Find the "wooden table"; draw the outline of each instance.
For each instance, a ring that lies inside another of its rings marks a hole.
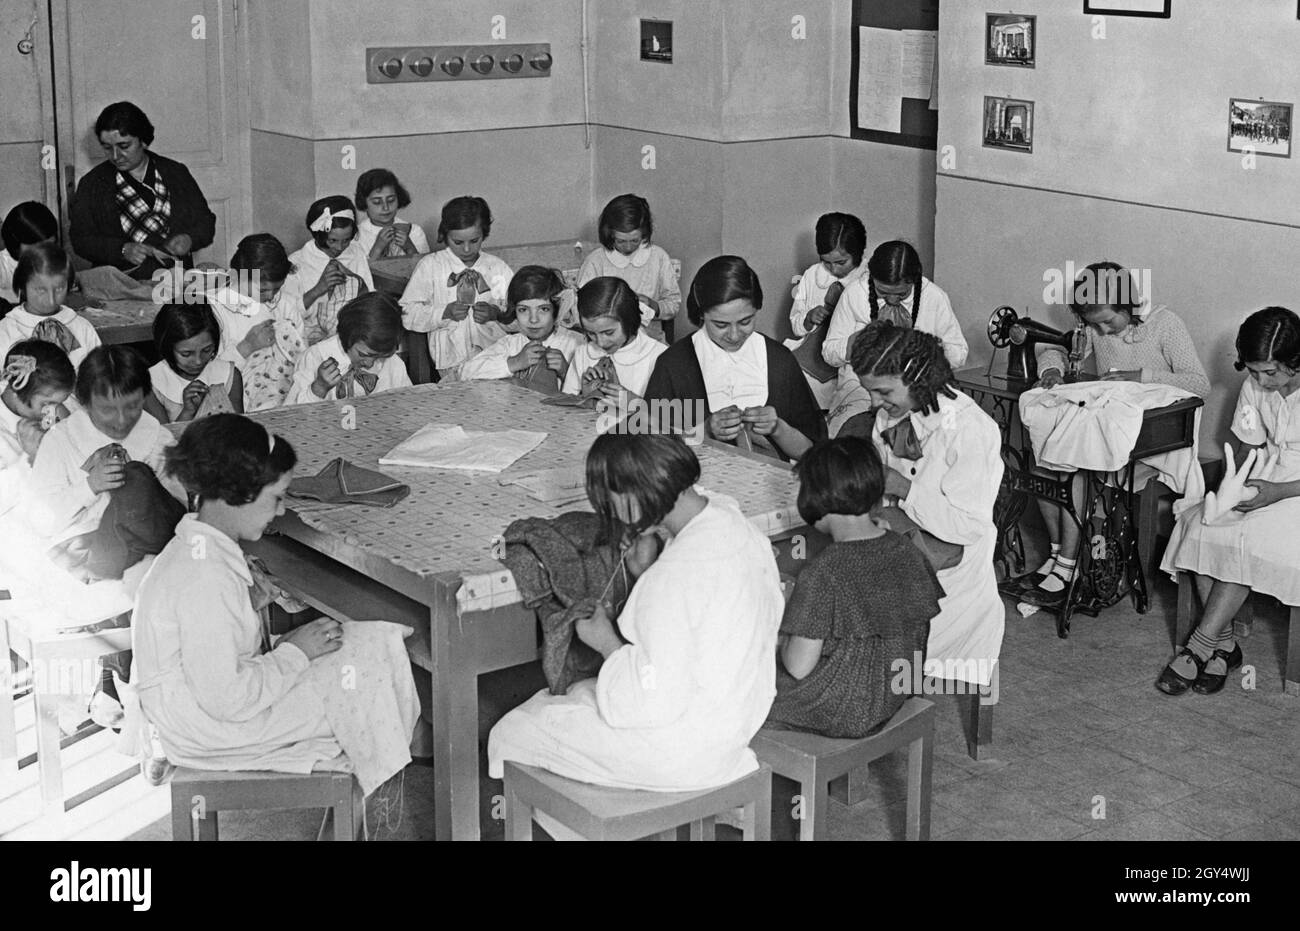
[[[994,514],[998,534],[995,562],[1003,568],[1002,592],[1013,597],[1018,593],[1013,576],[1024,570],[1024,550],[1018,522],[1031,498],[1050,501],[1063,508],[1080,529],[1077,572],[1057,613],[1057,636],[1067,638],[1072,614],[1076,611],[1093,616],[1130,594],[1139,613],[1146,612],[1149,602],[1145,572],[1137,547],[1138,529],[1133,466],[1142,458],[1192,446],[1195,442],[1195,412],[1204,404],[1200,398],[1189,398],[1144,413],[1143,424],[1127,463],[1114,473],[1080,469],[1086,480],[1083,513],[1077,513],[1071,492],[1072,474],[1045,473],[1037,466],[1026,429],[1019,419],[1019,397],[1034,384],[973,369],[956,373],[956,383],[992,416],[1002,430],[1004,475]]]
[[[79,311],[94,327],[105,345],[153,342],[153,322],[159,309],[159,305],[146,301],[113,300],[104,302],[102,307],[88,306]]]
[[[510,475],[550,468],[572,469],[580,477],[587,450],[597,434],[595,412],[542,405],[538,394],[505,381],[476,381],[414,387],[345,402],[325,402],[258,413],[253,418],[292,443],[299,456],[299,474],[312,474],[338,455],[375,469],[379,458],[427,422],[457,423],[476,430],[519,428],[547,432],[547,441],[499,475],[430,469],[382,469],[413,488],[410,496],[391,509],[298,502],[272,526],[275,532],[250,547],[286,585],[318,609],[347,620],[389,619],[411,625],[418,631],[409,644],[413,663],[430,672],[436,833],[438,840],[479,838],[478,675],[537,660],[540,645],[535,615],[520,605],[511,575],[493,556],[493,543],[511,521],[526,516],[555,517],[562,510],[534,499],[521,487],[499,483]],[[708,444],[699,448],[703,487],[731,496],[765,533],[776,536],[802,524],[794,507],[797,485],[788,465]],[[343,429],[345,404],[355,405],[355,430]]]

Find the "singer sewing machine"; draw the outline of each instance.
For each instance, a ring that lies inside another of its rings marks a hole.
[[[1010,306],[1001,306],[994,311],[988,322],[987,331],[989,339],[995,349],[1009,348],[1006,379],[1010,381],[1036,382],[1039,378],[1035,348],[1038,344],[1062,346],[1069,358],[1067,382],[1079,379],[1085,343],[1085,336],[1082,323],[1067,333],[1060,331],[1026,317],[1020,317]]]
[[[1014,577],[1025,570],[1025,552],[1019,522],[1032,499],[1048,500],[1060,506],[1080,528],[1079,570],[1059,608],[1044,609],[1056,612],[1058,637],[1067,638],[1072,614],[1078,612],[1092,616],[1130,595],[1139,613],[1145,613],[1148,603],[1146,570],[1140,557],[1137,492],[1133,484],[1134,464],[1142,458],[1193,445],[1195,412],[1204,402],[1194,397],[1145,413],[1141,430],[1126,466],[1113,474],[1082,470],[1087,480],[1082,507],[1076,510],[1071,492],[1072,476],[1038,469],[1027,432],[1019,418],[1019,396],[1034,387],[1038,377],[1034,348],[1036,344],[1061,345],[1070,356],[1066,381],[1096,378],[1081,371],[1083,340],[1081,331],[1061,332],[1017,314],[1011,307],[999,307],[989,320],[988,335],[995,348],[1011,348],[1006,376],[975,369],[955,373],[956,384],[991,415],[1001,430],[1004,474],[993,517],[998,533],[994,561],[999,573],[1001,591],[1014,599],[1018,591]]]

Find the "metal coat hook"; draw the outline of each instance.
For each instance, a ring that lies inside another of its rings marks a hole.
[[[38,17],[34,16],[28,29],[25,34],[17,43],[17,50],[24,56],[32,54],[35,47],[33,36],[34,30],[38,22]]]

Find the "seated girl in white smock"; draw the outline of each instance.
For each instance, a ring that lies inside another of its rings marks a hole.
[[[205,304],[169,304],[161,308],[153,323],[154,341],[161,360],[150,368],[152,389],[145,399],[145,409],[162,423],[187,421],[218,412],[243,412],[243,387],[241,375],[235,365],[217,357],[222,335],[214,310]]]
[[[301,297],[305,339],[311,346],[333,335],[337,329],[337,317],[343,306],[358,296],[375,289],[366,253],[356,240],[357,227],[356,214],[350,201],[345,197],[336,195],[316,200],[309,209],[306,220],[312,239],[288,257],[294,269],[285,286],[292,295]]]
[[[832,314],[823,348],[823,358],[828,364],[841,367],[829,414],[830,435],[835,436],[844,420],[872,407],[853,371],[850,361],[854,341],[867,324],[878,319],[903,327],[918,329],[935,335],[941,342],[951,369],[956,370],[964,366],[968,353],[968,346],[946,292],[925,276],[919,255],[911,244],[897,239],[877,247],[868,261],[866,273],[846,287]]]
[[[650,336],[644,331],[636,294],[624,279],[606,276],[593,279],[579,289],[576,304],[585,341],[577,350],[562,387],[567,394],[599,393],[600,397],[618,403],[644,394],[656,361],[668,346]]]
[[[1005,614],[994,571],[993,556],[996,534],[992,511],[1002,477],[1001,434],[995,422],[973,400],[952,388],[953,376],[942,343],[932,334],[879,321],[868,325],[855,340],[851,365],[876,408],[869,430],[885,467],[885,493],[897,499],[897,506],[922,529],[943,541],[964,547],[960,562],[937,573],[946,595],[940,601],[940,613],[931,621],[924,674],[984,686],[991,685],[1004,632]]]
[[[764,721],[775,694],[775,646],[784,604],[770,542],[752,526],[733,500],[694,488],[701,471],[696,455],[675,435],[603,434],[594,441],[587,460],[587,491],[595,509],[606,519],[618,518],[636,534],[662,531],[671,537],[660,556],[639,576],[620,615],[612,621],[603,607],[576,625],[576,635],[606,658],[597,678],[576,683],[565,696],[551,696],[545,689],[508,714],[490,732],[488,752],[490,776],[501,778],[505,759],[538,766],[570,778],[607,786],[667,791],[697,789],[724,784],[755,770],[758,762],[747,744]]]
[[[1243,664],[1243,652],[1234,637],[1233,618],[1251,592],[1275,597],[1285,605],[1300,606],[1300,571],[1296,570],[1300,545],[1300,317],[1286,308],[1270,307],[1252,314],[1240,327],[1236,340],[1237,368],[1249,371],[1241,387],[1232,423],[1236,462],[1240,466],[1253,448],[1267,463],[1272,461],[1271,473],[1246,481],[1243,499],[1234,509],[1205,525],[1203,503],[1181,513],[1170,539],[1161,568],[1175,577],[1180,570],[1193,573],[1203,613],[1187,644],[1161,674],[1156,686],[1171,696],[1190,690],[1209,695],[1222,690],[1230,672]]]
[[[534,265],[522,267],[514,276],[507,290],[507,315],[513,315],[519,332],[508,334],[465,362],[461,370],[461,378],[467,380],[515,377],[520,380],[556,389],[562,384],[576,351],[583,343],[582,338],[571,330],[556,326],[564,283],[557,270]]]
[[[240,414],[216,414],[192,423],[168,455],[166,469],[186,487],[193,506],[140,585],[134,616],[135,684],[144,714],[157,729],[162,747],[172,764],[210,770],[269,770],[306,774],[314,768],[353,770],[367,795],[410,762],[409,743],[418,714],[418,702],[402,638],[409,628],[380,621],[361,623],[320,619],[296,628],[273,645],[249,592],[253,580],[240,543],[258,541],[269,523],[282,512],[296,457],[289,444]]]

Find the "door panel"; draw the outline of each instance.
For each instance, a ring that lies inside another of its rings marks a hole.
[[[104,105],[128,99],[141,107],[157,129],[152,149],[187,165],[219,220],[213,247],[197,254],[197,259],[227,262],[239,233],[247,228],[249,212],[246,173],[247,123],[236,27],[236,0],[62,0],[55,17],[56,34],[66,37],[66,64],[61,81],[56,68],[56,91],[59,95],[64,162],[71,163],[78,179],[104,158],[92,128]]]

